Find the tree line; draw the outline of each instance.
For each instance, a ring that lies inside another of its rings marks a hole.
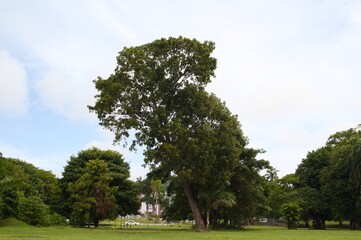
[[[38,225],[42,226],[71,224],[75,226],[98,225],[101,219],[114,219],[119,216],[138,213],[140,202],[138,189],[136,183],[130,180],[129,165],[120,153],[110,150],[103,151],[94,147],[80,152],[75,156],[71,156],[65,167],[61,178],[57,178],[51,171],[45,171],[21,160],[1,156],[0,167],[0,219],[13,217],[32,225]]]
[[[343,225],[343,222],[348,221],[350,229],[361,229],[361,223],[361,131],[355,128],[352,128],[347,130],[334,133],[329,137],[324,146],[314,150],[310,151],[298,166],[295,172],[275,181],[272,186],[268,204],[273,207],[271,216],[276,217],[282,216],[281,208],[283,204],[287,204],[298,213],[294,216],[294,222],[299,221],[304,222],[305,226],[317,229],[325,229],[327,220],[333,220],[339,222],[339,225]]]

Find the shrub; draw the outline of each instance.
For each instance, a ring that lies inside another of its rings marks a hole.
[[[40,226],[49,226],[51,225],[50,216],[50,212],[49,208],[42,200],[39,196],[32,196],[28,197],[20,196],[19,203],[19,208],[18,219],[31,225]]]
[[[284,216],[287,221],[287,226],[289,229],[293,229],[297,228],[297,225],[300,219],[302,208],[298,205],[299,204],[294,202],[290,202],[282,205],[281,208],[282,215]]]

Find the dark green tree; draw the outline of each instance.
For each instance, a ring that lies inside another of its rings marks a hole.
[[[354,129],[337,132],[329,137],[325,145],[317,150],[309,152],[307,156],[297,168],[296,174],[299,178],[299,183],[298,187],[299,195],[299,202],[303,210],[303,219],[312,218],[315,228],[321,229],[325,227],[325,220],[332,219],[340,221],[346,220],[350,221],[350,226],[353,230],[361,225],[361,218],[359,217],[361,213],[360,204],[359,167],[359,148],[361,140],[361,131]]]
[[[75,183],[85,172],[87,163],[91,160],[101,160],[106,161],[111,179],[109,187],[118,187],[115,195],[117,207],[117,211],[119,215],[124,216],[128,214],[137,214],[140,206],[139,195],[139,191],[135,183],[128,179],[130,177],[129,164],[125,162],[123,156],[118,152],[110,150],[101,150],[95,147],[78,152],[77,156],[71,156],[68,164],[64,167],[63,178],[61,179],[62,197],[63,206],[62,207],[62,214],[69,217],[71,212],[69,199],[70,195],[67,191],[69,183]]]
[[[204,88],[214,74],[217,60],[210,56],[214,48],[214,43],[207,41],[203,43],[185,38],[181,37],[156,40],[151,43],[136,47],[124,48],[117,57],[117,67],[114,73],[108,79],[99,78],[94,82],[99,93],[96,97],[96,102],[94,106],[89,106],[90,110],[97,113],[101,125],[114,132],[116,142],[128,137],[130,129],[135,131],[135,139],[130,148],[134,148],[137,144],[146,146],[145,154],[145,162],[150,164],[152,168],[158,168],[178,176],[199,229],[205,229],[203,220],[195,197],[192,193],[192,184],[202,184],[209,180],[212,171],[216,173],[214,180],[215,184],[219,178],[225,181],[230,178],[230,172],[239,156],[245,140],[236,117],[231,115],[229,111],[219,99],[205,92]]]
[[[17,159],[7,158],[2,157],[0,163],[0,217],[5,218],[14,217],[33,225],[40,225],[44,226],[49,225],[63,224],[66,220],[54,212],[58,203],[59,195],[60,194],[58,181],[54,175],[50,172],[37,168],[33,165]]]
[[[264,217],[270,218],[276,220],[282,217],[282,205],[290,202],[294,202],[298,203],[299,197],[297,188],[299,180],[295,174],[287,174],[281,178],[271,181],[267,180],[264,186],[266,200],[264,205],[265,205]]]
[[[330,147],[323,147],[308,153],[306,158],[302,160],[296,171],[296,174],[299,180],[299,188],[300,204],[303,209],[302,219],[308,224],[308,219],[311,218],[315,229],[325,229],[325,221],[331,218],[331,211],[330,198],[325,195],[325,191],[323,182],[322,177],[327,169],[330,165],[331,158],[330,157]]]
[[[16,217],[18,213],[19,197],[19,188],[17,182],[14,178],[7,176],[0,180],[0,217],[4,219],[12,217]]]
[[[284,216],[287,221],[287,226],[289,229],[293,229],[297,228],[298,223],[300,220],[302,209],[296,202],[289,202],[282,205],[281,208],[282,215]]]
[[[107,163],[102,160],[89,160],[86,165],[85,171],[75,183],[70,183],[68,187],[68,191],[70,195],[72,213],[71,214],[71,220],[74,225],[83,226],[87,224],[93,223],[95,227],[98,227],[99,221],[107,218],[110,219],[116,217],[116,203],[114,194],[116,193],[117,187],[111,187],[109,186],[112,179]]]
[[[330,201],[335,220],[349,220],[351,229],[361,228],[361,220],[360,216],[361,212],[360,205],[360,192],[357,188],[357,182],[353,181],[353,177],[357,168],[357,157],[354,160],[353,155],[357,156],[357,150],[361,140],[361,131],[354,129],[349,129],[349,130],[338,132],[330,136],[326,143],[326,147],[329,148],[330,160],[330,165],[325,170],[323,174],[324,191]]]
[[[263,150],[250,148],[244,148],[238,159],[237,163],[230,180],[230,184],[226,190],[235,196],[235,201],[232,207],[225,206],[218,211],[213,211],[213,217],[212,224],[216,227],[223,224],[224,226],[238,229],[244,226],[247,222],[247,218],[264,216],[265,208],[265,193],[264,195],[265,182],[264,178],[260,175],[260,171],[269,167],[269,161],[256,159],[258,155],[264,152]]]

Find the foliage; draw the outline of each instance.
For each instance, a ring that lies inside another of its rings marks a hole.
[[[301,208],[296,202],[289,202],[282,205],[281,208],[282,215],[284,216],[287,221],[287,226],[290,230],[291,229],[297,228],[297,225],[300,219],[302,209]]]
[[[298,190],[294,187],[299,185],[299,180],[295,174],[288,174],[279,179],[272,181],[267,181],[265,185],[265,192],[266,198],[265,207],[267,208],[264,216],[275,219],[279,219],[282,215],[282,205],[286,203],[293,202],[297,202],[299,198]]]
[[[323,147],[313,151],[309,152],[306,157],[297,168],[296,173],[300,181],[300,186],[302,187],[307,186],[311,187],[315,189],[321,189],[321,176],[324,169],[330,165],[330,153],[329,148]]]
[[[229,181],[221,182],[223,184],[218,184],[219,188],[213,192],[211,187],[209,190],[200,188],[193,184],[191,189],[199,204],[203,216],[205,216],[205,220],[209,220],[209,227],[214,229],[219,228],[232,228],[239,229],[243,228],[249,218],[256,216],[264,216],[265,210],[265,202],[264,189],[265,179],[258,173],[262,170],[270,166],[266,160],[256,160],[258,154],[264,151],[250,148],[245,148],[240,157]],[[190,210],[187,206],[186,198],[184,193],[181,188],[181,184],[177,178],[171,178],[170,184],[168,188],[168,195],[172,196],[170,206],[165,208],[164,217],[170,220],[181,220],[192,219]],[[212,180],[209,185],[212,186]],[[209,219],[206,217],[209,213]]]
[[[225,211],[224,210],[217,214],[218,216],[218,220],[213,220],[215,226],[221,222],[228,227],[240,229],[245,225],[248,218],[264,215],[265,209],[265,197],[264,192],[265,182],[264,178],[260,175],[260,171],[270,167],[269,162],[264,160],[258,160],[257,156],[265,151],[251,148],[244,148],[239,157],[239,159],[233,172],[228,189],[235,197],[235,203],[232,207]]]
[[[171,199],[168,205],[165,205],[163,210],[162,217],[164,219],[165,219],[169,222],[173,221],[188,220],[194,220],[193,217],[191,210],[190,210],[186,195],[185,194],[178,178],[174,177],[170,177],[169,181],[170,183],[168,187],[167,188],[167,194],[170,198]],[[195,191],[193,191],[194,195],[196,195]]]
[[[106,162],[102,160],[90,160],[86,165],[85,171],[75,183],[69,183],[68,191],[72,197],[70,199],[72,203],[71,208],[72,209],[71,220],[72,224],[80,226],[84,226],[86,224],[94,223],[95,227],[98,227],[99,221],[108,218],[115,218],[116,206],[114,193],[115,193],[118,187],[110,187],[109,185],[112,179]]]
[[[354,229],[361,226],[361,221],[360,217],[361,211],[361,203],[360,198],[361,196],[359,180],[360,164],[360,153],[361,131],[354,129],[345,130],[331,135],[324,146],[314,151],[309,152],[307,156],[302,162],[296,170],[296,174],[299,178],[299,186],[300,204],[304,210],[303,215],[303,219],[312,218],[315,229],[323,229],[325,226],[325,221],[331,219],[339,221],[347,220],[350,221],[350,227]]]
[[[361,224],[360,213],[361,215],[360,201],[361,193],[355,186],[352,178],[354,171],[354,165],[352,156],[359,145],[361,140],[361,131],[350,129],[349,130],[338,132],[330,136],[326,144],[326,145],[330,150],[331,165],[324,171],[323,177],[325,193],[330,200],[332,209],[335,216],[335,218],[349,220],[351,228],[360,228]]]
[[[313,222],[313,227],[316,229],[325,229],[325,221],[331,218],[331,212],[330,199],[326,195],[323,181],[322,179],[324,175],[331,163],[330,154],[330,149],[327,147],[322,147],[314,151],[309,152],[307,156],[297,168],[296,173],[299,179],[299,187],[298,185],[300,199],[300,203],[304,211],[302,217],[307,224],[309,218],[311,218]]]
[[[16,217],[18,212],[18,206],[19,202],[18,195],[19,189],[14,178],[7,176],[0,180],[0,216],[5,219],[8,218],[12,217]]]
[[[52,210],[56,209],[56,199],[59,199],[59,194],[60,194],[58,181],[54,175],[50,172],[39,169],[28,163],[17,159],[7,158],[1,157],[0,166],[0,218],[8,218],[13,217],[32,225],[38,225],[45,226],[57,224],[66,220],[58,215]]]
[[[74,183],[86,172],[86,164],[91,160],[103,160],[107,165],[109,170],[109,174],[111,178],[109,185],[112,188],[116,186],[117,190],[115,193],[117,208],[117,214],[124,216],[128,214],[137,214],[140,205],[139,198],[139,191],[134,183],[127,179],[130,177],[129,168],[129,164],[125,162],[123,156],[118,152],[110,150],[101,150],[95,147],[81,151],[75,156],[71,156],[67,164],[64,168],[63,176],[61,180],[62,196],[62,200],[63,204],[62,209],[62,215],[70,217],[71,212],[69,199],[70,195],[67,190],[70,183]]]
[[[278,170],[273,167],[270,166],[270,167],[266,169],[266,174],[265,176],[266,180],[271,181],[271,182],[278,179],[278,175],[277,174]]]
[[[156,180],[152,179],[150,181],[150,185],[152,192],[153,197],[155,200],[155,210],[156,210],[155,214],[158,215],[159,215],[159,202],[158,200],[162,197],[164,197],[165,189],[165,188],[162,183],[161,180],[157,179]]]
[[[46,205],[39,196],[30,196],[28,197],[20,196],[19,203],[19,212],[18,216],[19,220],[20,220],[27,223],[31,225],[40,226],[47,226],[51,225],[50,218],[50,211],[49,206]]]

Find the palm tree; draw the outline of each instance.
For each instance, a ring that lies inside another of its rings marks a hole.
[[[159,215],[159,207],[158,202],[159,196],[165,192],[165,189],[161,181],[161,180],[157,179],[159,180],[151,180],[150,184],[153,194],[154,197],[156,201],[155,207],[156,205],[156,215]]]
[[[271,181],[271,182],[278,179],[277,172],[280,172],[273,167],[271,165],[267,170],[265,176],[266,180]]]

